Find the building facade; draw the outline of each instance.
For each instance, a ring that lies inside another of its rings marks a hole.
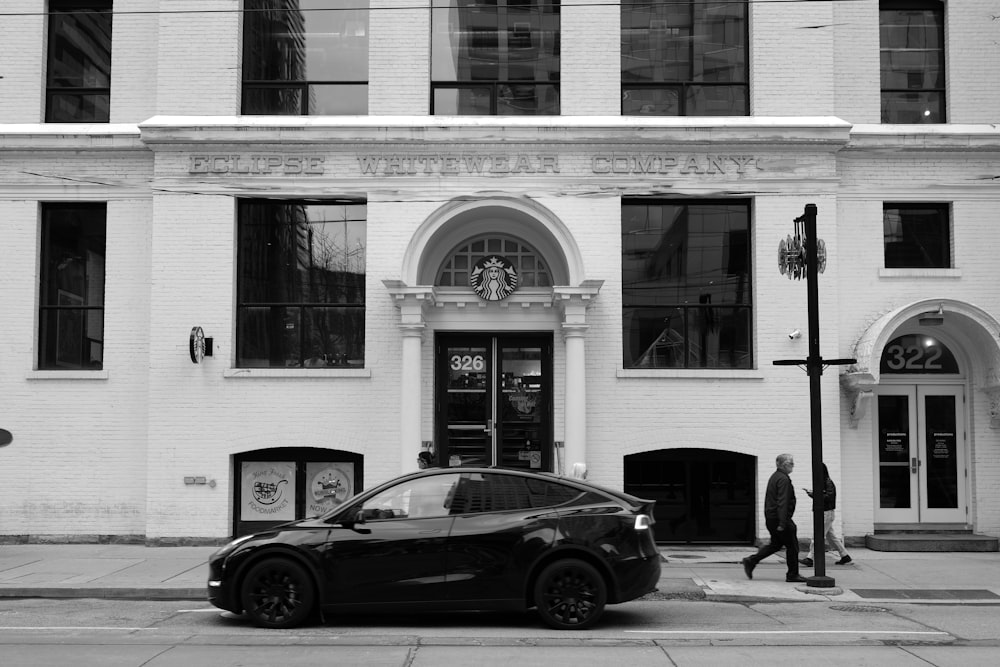
[[[211,541],[333,508],[352,493],[422,465],[505,465],[574,474],[657,500],[657,539],[668,542],[749,544],[764,534],[761,494],[777,453],[797,456],[796,486],[811,487],[810,390],[806,372],[775,360],[806,359],[809,340],[806,283],[783,271],[779,247],[797,248],[795,220],[815,204],[823,270],[818,279],[821,354],[856,362],[827,368],[820,381],[823,458],[840,490],[838,520],[849,542],[892,528],[1000,533],[1000,292],[993,247],[1000,242],[1000,53],[992,2],[608,3],[278,0],[9,0],[0,12],[0,261],[0,427],[12,436],[0,452],[7,490],[0,539]]]

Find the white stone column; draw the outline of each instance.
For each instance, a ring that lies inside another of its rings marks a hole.
[[[425,326],[423,314],[424,305],[434,303],[433,287],[427,286],[410,287],[398,280],[386,280],[382,282],[392,296],[400,313],[401,350],[400,399],[400,473],[407,473],[419,469],[418,456],[422,449],[421,386],[421,362],[422,336]]]
[[[564,427],[564,470],[556,471],[564,474],[583,476],[587,468],[587,435],[585,334],[589,326],[586,320],[586,312],[601,288],[603,281],[589,280],[576,287],[555,287],[553,296],[563,313],[563,332],[566,352]]]
[[[401,473],[411,472],[418,469],[418,456],[422,446],[421,429],[421,351],[423,324],[418,326],[401,324],[402,342],[400,416]]]
[[[560,471],[567,475],[574,475],[574,468],[579,472],[581,468],[575,468],[579,463],[583,466],[582,470],[586,470],[587,458],[586,419],[586,376],[584,335],[588,325],[573,325],[563,324],[563,331],[565,342],[566,367],[565,374],[565,412],[564,433],[565,441],[564,450],[565,471]]]

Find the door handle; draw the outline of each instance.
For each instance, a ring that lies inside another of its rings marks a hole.
[[[916,457],[912,457],[914,458],[911,458],[911,473],[916,475],[918,466],[918,461]]]
[[[494,428],[494,423],[492,419],[489,419],[485,428],[484,429],[484,433],[492,433]]]

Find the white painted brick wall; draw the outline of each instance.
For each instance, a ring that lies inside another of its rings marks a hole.
[[[565,223],[576,240],[589,278],[605,282],[587,316],[587,401],[591,480],[620,488],[625,455],[666,447],[716,448],[757,456],[757,485],[761,493],[777,453],[788,450],[798,458],[797,486],[806,485],[810,461],[808,379],[797,367],[772,367],[772,360],[806,356],[807,339],[788,340],[787,331],[806,328],[806,286],[777,274],[775,250],[806,203],[815,203],[830,259],[820,287],[823,356],[850,356],[863,329],[888,308],[935,296],[969,301],[1000,319],[1000,296],[994,258],[1000,197],[987,177],[1000,173],[996,151],[965,154],[843,153],[837,157],[802,149],[795,178],[773,171],[774,186],[753,203],[755,357],[758,370],[740,379],[621,377],[620,201],[617,189],[563,178],[445,179],[373,181],[369,189],[366,344],[367,377],[293,379],[229,375],[234,356],[235,199],[197,194],[197,185],[163,153],[156,154],[158,185],[188,183],[176,193],[150,190],[154,154],[11,152],[0,124],[0,361],[0,427],[13,431],[15,442],[1,452],[11,498],[19,499],[0,515],[0,534],[223,536],[231,531],[231,458],[240,452],[276,446],[315,446],[364,453],[366,487],[399,473],[399,316],[381,281],[398,278],[410,240],[421,223],[446,202],[474,191],[534,197]],[[854,123],[879,121],[877,3],[757,3],[752,8],[751,59],[755,116],[839,115]],[[238,0],[124,0],[116,5],[190,12],[124,15],[114,21],[112,121],[133,123],[156,114],[235,115],[239,110],[241,38]],[[105,380],[30,380],[36,345],[38,200],[109,200]],[[430,17],[427,0],[408,0],[407,11],[371,12],[370,114],[428,114]],[[596,4],[563,8],[563,115],[617,115],[619,107],[618,8]],[[881,278],[883,200],[952,201],[957,278]],[[998,90],[993,2],[971,0],[949,11],[949,117],[952,123],[995,123]],[[851,428],[834,367],[822,378],[823,436],[827,461],[839,489],[844,535],[859,537],[871,531],[874,514],[871,414]],[[0,123],[39,123],[44,95],[44,26],[41,0],[9,0],[3,4],[33,15],[0,20]],[[1000,533],[1000,450],[981,385],[972,382],[969,397],[972,517],[981,532]],[[422,439],[433,439],[433,337],[429,331],[422,344]],[[197,324],[215,341],[215,356],[196,366],[187,358],[188,335]],[[713,188],[693,178],[664,181],[679,195],[700,196]],[[556,385],[555,439],[563,440],[564,391]],[[556,330],[554,369],[558,379],[565,371],[564,344]],[[331,173],[323,182],[324,194],[335,194],[348,182]],[[217,487],[184,485],[185,475],[217,480]],[[455,316],[436,316],[441,327],[461,327]]]
[[[237,115],[240,110],[242,34],[241,27],[240,0],[171,0],[160,3],[162,12],[159,16],[157,47],[157,113],[164,115]]]
[[[0,123],[38,123],[44,118],[44,97],[45,47],[46,41],[45,0],[5,0],[2,5],[2,11],[11,15],[0,17],[0,90]]]
[[[369,33],[369,115],[426,115],[430,113],[431,13],[429,0],[370,0]]]
[[[825,2],[749,3],[751,28],[750,51],[751,113],[756,116],[826,116],[834,114],[833,46],[834,22],[831,3]]]

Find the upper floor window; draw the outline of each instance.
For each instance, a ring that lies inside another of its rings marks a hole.
[[[951,268],[949,209],[948,204],[916,204],[884,203],[883,208],[883,217],[885,260],[885,268]]]
[[[366,203],[357,201],[289,201],[244,199],[238,203],[237,264],[236,363],[237,367],[272,367],[281,368],[314,367],[360,368],[364,366],[366,239]]]
[[[713,201],[624,199],[622,205],[622,248],[624,368],[752,368],[752,301],[749,202],[744,200],[723,200]]]
[[[622,115],[693,116],[747,116],[749,108],[748,39],[747,3],[662,0],[623,0],[621,7],[621,57]]]
[[[38,368],[44,370],[99,370],[103,368],[103,342],[106,229],[106,204],[76,203],[42,204],[41,249],[39,307],[39,327]]]
[[[944,12],[942,2],[925,0],[889,1],[883,0],[880,4],[881,117],[882,123],[945,123],[945,85]]]
[[[54,123],[83,122],[110,122],[111,57],[112,37],[112,0],[50,0],[49,9],[48,60],[46,82],[46,121]]]
[[[556,115],[560,114],[559,93],[560,55],[560,0],[434,0],[432,19],[432,113],[439,115]]]
[[[365,115],[368,107],[368,31],[369,13],[367,0],[245,0],[242,113],[249,115]]]

